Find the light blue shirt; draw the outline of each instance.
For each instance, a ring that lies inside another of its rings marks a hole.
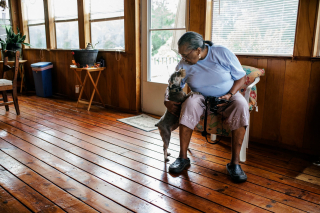
[[[238,80],[245,76],[246,74],[241,65],[235,54],[231,52],[228,48],[220,45],[215,45],[211,46],[207,45],[208,47],[208,54],[203,60],[199,60],[195,65],[191,65],[182,60],[177,64],[176,70],[182,68],[186,70],[186,77],[182,81],[180,86],[184,87],[186,82],[193,92],[199,92],[205,96],[212,96],[219,97],[224,95],[228,93],[232,87],[235,80]]]

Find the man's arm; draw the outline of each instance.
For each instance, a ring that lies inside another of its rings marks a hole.
[[[243,77],[238,80],[235,80],[233,85],[229,92],[233,93],[231,94],[236,94],[240,89],[242,85],[246,82],[246,75],[243,76]],[[230,94],[229,94],[230,96],[232,95]]]
[[[232,95],[230,93],[235,94],[240,90],[241,86],[245,83],[246,79],[246,75],[243,76],[243,77],[237,80],[235,80],[233,85],[229,92],[231,92],[227,94],[218,98],[223,99],[229,100],[230,99]],[[216,106],[222,106],[226,104],[220,104]]]

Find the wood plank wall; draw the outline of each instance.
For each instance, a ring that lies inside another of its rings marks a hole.
[[[307,153],[320,154],[320,128],[318,124],[320,117],[319,107],[320,103],[320,61],[311,59],[316,16],[318,0],[300,0],[299,7],[294,54],[295,58],[238,56],[242,64],[264,68],[266,73],[257,86],[258,92],[258,112],[251,112],[251,119],[250,140]],[[126,52],[121,54],[120,62],[115,60],[115,52],[100,52],[98,57],[102,56],[107,62],[107,70],[101,77],[99,88],[105,102],[108,106],[131,111],[137,111],[141,110],[140,101],[140,69],[139,40],[135,36],[139,29],[138,9],[139,1],[125,0],[125,10]],[[76,100],[77,96],[74,92],[74,86],[77,82],[74,75],[68,68],[72,58],[70,51],[56,50],[47,51],[31,50],[24,50],[24,57],[28,60],[27,67],[32,63],[40,61],[51,61],[54,65],[54,73],[53,78],[55,92]],[[189,29],[205,36],[206,0],[189,0]],[[27,68],[27,80],[32,88],[33,82],[31,68]]]
[[[140,27],[140,9],[139,11],[140,0],[124,0],[125,32],[125,39],[126,51],[119,54],[113,51],[99,51],[98,58],[102,57],[106,60],[107,68],[101,75],[98,87],[105,104],[111,107],[132,112],[137,112],[141,110],[140,85],[140,41],[139,37]],[[70,71],[69,67],[73,58],[70,50],[50,50],[24,49],[23,54],[24,59],[29,60],[26,64],[26,76],[29,90],[34,90],[34,85],[32,71],[30,67],[30,64],[42,61],[48,61],[53,63],[53,92],[76,100],[79,96],[75,92],[75,85],[79,83],[73,72]],[[88,86],[87,91],[92,91],[93,87]],[[93,100],[99,102],[98,96]],[[19,4],[19,0],[12,0],[18,4]],[[20,11],[20,6],[16,8]],[[84,78],[84,72],[81,77]],[[117,62],[116,58],[120,59]]]
[[[238,56],[240,63],[260,67],[266,69],[266,76],[262,77],[257,86],[258,92],[258,101],[259,111],[251,113],[251,118],[250,140],[287,148],[297,151],[319,155],[320,151],[320,127],[318,123],[320,119],[320,114],[318,110],[320,103],[320,60],[312,59],[314,38],[317,14],[318,0],[300,0],[299,5],[295,43],[294,50],[294,58],[266,58],[262,59],[254,57],[246,57]]]

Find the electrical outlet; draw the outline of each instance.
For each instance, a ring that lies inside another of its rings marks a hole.
[[[79,87],[80,89],[79,85],[75,85],[75,93],[79,93]]]

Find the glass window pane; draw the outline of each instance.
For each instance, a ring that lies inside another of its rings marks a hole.
[[[317,40],[318,38],[318,43],[316,49],[317,47],[316,52],[316,57],[319,57],[320,55],[320,34],[319,32],[318,36]],[[320,30],[319,28],[318,30]]]
[[[79,47],[79,40],[78,25],[78,21],[74,21],[72,22],[64,22],[56,23],[56,34],[57,48],[64,49],[78,49]]]
[[[297,16],[298,4],[298,0],[272,0],[268,1],[260,0],[249,0],[245,1],[241,0],[225,0],[219,1],[221,4],[219,13],[219,3],[215,2],[213,13],[212,40],[214,43],[223,45],[229,48],[236,53],[270,54],[293,54],[293,49]]]
[[[168,83],[169,76],[175,71],[177,64],[181,59],[178,53],[177,46],[177,42],[181,35],[185,33],[185,30],[165,30],[167,31],[161,30],[163,31],[152,31],[151,34],[150,45],[151,43],[151,60],[149,61],[150,65],[150,71],[148,76],[148,80],[154,82],[164,83]]]
[[[55,20],[61,20],[76,19],[78,18],[77,5],[77,0],[55,0],[53,1],[54,9],[54,16]]]
[[[45,25],[41,25],[37,26],[29,26],[29,30],[30,44],[32,45],[31,48],[37,48],[46,49],[46,40]]]
[[[26,10],[26,14],[28,22],[28,24],[35,24],[44,23],[44,9],[43,0],[34,0],[30,1],[25,1]]]
[[[10,9],[10,5],[8,4],[8,0],[6,0],[6,5],[9,7],[4,9],[2,7],[1,10],[0,29],[0,38],[3,40],[5,40],[6,36],[6,33],[5,26],[11,26]]]
[[[10,3],[9,5],[8,0],[5,0],[6,4],[7,7],[5,9],[1,8],[1,9],[2,17],[1,15],[2,19],[5,19],[10,20]]]
[[[115,17],[124,16],[124,0],[103,0],[105,1],[97,0],[92,0],[89,2],[90,10],[90,18],[91,20],[96,19],[108,18]]]
[[[151,28],[153,29],[174,28],[185,28],[185,20],[186,4],[186,0],[151,0]]]
[[[96,46],[94,47],[97,49],[121,49],[121,50],[125,49],[124,38],[124,18],[119,20],[95,22],[91,22],[91,30],[92,44]]]

